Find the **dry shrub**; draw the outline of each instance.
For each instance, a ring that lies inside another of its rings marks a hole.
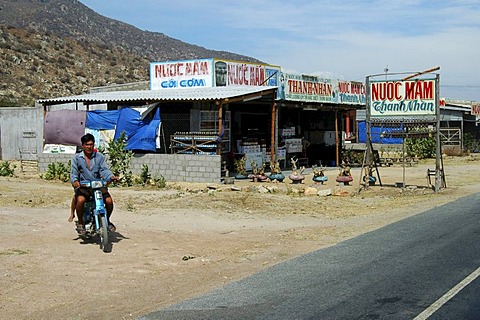
[[[463,152],[460,146],[443,146],[443,153],[448,156],[463,156]]]

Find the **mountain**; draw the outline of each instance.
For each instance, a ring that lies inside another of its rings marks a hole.
[[[91,87],[145,81],[149,79],[149,63],[153,61],[161,61],[206,58],[218,58],[254,62],[261,62],[254,58],[224,51],[217,51],[186,43],[161,33],[144,31],[125,23],[102,16],[76,0],[0,0],[0,55],[2,59],[0,90],[0,106],[19,106],[32,105],[36,99],[85,93]]]

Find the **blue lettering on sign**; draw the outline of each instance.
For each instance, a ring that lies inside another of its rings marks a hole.
[[[422,100],[417,101],[413,100],[406,103],[403,100],[398,103],[388,103],[384,101],[377,101],[373,102],[372,107],[375,111],[381,114],[387,113],[394,113],[392,112],[401,113],[413,113],[417,112],[417,113],[421,112],[434,113],[435,111],[435,106],[433,102],[426,102]]]
[[[181,80],[180,83],[180,87],[201,87],[206,86],[205,80],[203,79],[197,79],[194,78],[186,80]]]
[[[177,83],[177,81],[173,79],[169,79],[171,80],[168,80],[161,82],[161,87],[164,88],[174,88],[178,86]]]
[[[206,83],[204,79],[197,79],[194,78],[186,80],[181,80],[178,82],[177,80],[173,79],[168,80],[161,82],[161,87],[163,88],[167,88],[188,87],[205,87]]]

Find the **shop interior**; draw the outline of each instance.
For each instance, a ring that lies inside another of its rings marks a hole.
[[[169,153],[221,154],[228,170],[233,173],[235,160],[245,156],[248,158],[245,164],[247,171],[252,169],[251,162],[259,165],[267,162],[267,170],[271,157],[272,123],[272,103],[233,103],[224,106],[221,113],[223,120],[219,121],[218,107],[211,103],[201,103],[189,108],[185,105],[174,108],[164,108],[162,114],[162,120],[170,148]],[[291,158],[298,159],[297,165],[306,167],[317,166],[337,166],[337,153],[346,140],[345,127],[348,127],[348,131],[355,132],[353,119],[351,110],[338,110],[333,107],[323,108],[302,108],[295,106],[280,105],[277,109],[277,125],[278,133],[275,137],[279,143],[276,156],[283,170],[291,168]],[[340,133],[337,141],[335,132]],[[340,148],[336,145],[338,141]]]

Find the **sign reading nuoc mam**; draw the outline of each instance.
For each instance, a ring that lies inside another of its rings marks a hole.
[[[398,116],[413,116],[436,115],[436,91],[435,80],[431,79],[423,79],[425,80],[403,81],[375,81],[370,83],[370,115],[379,117]]]
[[[150,89],[155,90],[185,88],[212,87],[229,86],[278,86],[278,76],[281,67],[269,65],[213,59],[199,59],[197,60],[170,61],[164,62],[152,62],[150,65]]]
[[[150,65],[150,89],[155,90],[164,89],[181,88],[204,87],[212,87],[212,59],[200,59],[198,60],[172,61],[164,62],[152,62]]]

